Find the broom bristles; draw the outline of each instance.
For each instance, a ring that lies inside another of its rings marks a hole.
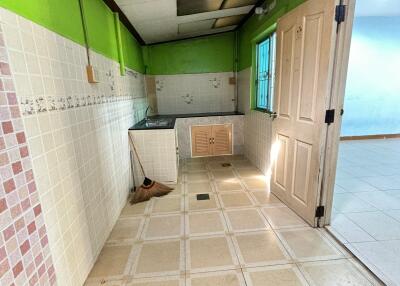
[[[138,187],[134,193],[130,201],[131,204],[133,204],[141,202],[150,200],[153,197],[160,197],[165,195],[169,193],[174,189],[158,182],[154,181],[152,181],[149,185],[148,182],[147,182]]]

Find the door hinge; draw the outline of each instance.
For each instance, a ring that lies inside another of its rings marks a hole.
[[[336,6],[335,15],[335,19],[338,24],[339,24],[345,21],[346,9],[346,5],[340,4]]]
[[[328,125],[334,122],[335,113],[335,109],[329,109],[331,110],[326,110],[325,119],[325,123],[329,124]]]
[[[316,218],[320,218],[324,216],[325,211],[324,206],[318,206],[316,209],[315,216]]]

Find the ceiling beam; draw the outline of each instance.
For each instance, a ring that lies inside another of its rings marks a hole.
[[[118,13],[121,21],[141,45],[146,45],[146,43],[137,31],[123,12],[119,7],[114,0],[103,0],[106,5],[114,12]],[[256,4],[253,7],[240,22],[237,27],[230,31],[219,32],[202,35],[194,36],[185,38],[170,40],[149,44],[154,45],[159,44],[184,40],[186,39],[190,39],[219,34],[225,33],[233,31],[240,29],[249,18],[254,15],[256,7],[260,6],[267,0],[258,0]],[[220,7],[221,9],[224,5],[227,0],[223,0]],[[214,23],[213,27],[216,24]]]
[[[106,5],[111,9],[111,11],[115,12],[119,14],[119,18],[120,20],[141,45],[146,45],[146,43],[145,42],[137,31],[126,16],[115,2],[114,0],[103,0]]]
[[[209,36],[215,36],[223,34],[235,32],[233,28],[232,30],[219,32],[216,32],[208,34],[198,35],[194,36],[190,36],[183,38],[169,40],[158,42],[150,43],[146,45],[148,46],[152,46],[161,44],[165,44],[170,43],[183,41],[188,40],[192,40],[200,38],[205,38]]]

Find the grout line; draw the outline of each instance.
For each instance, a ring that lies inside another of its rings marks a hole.
[[[347,219],[348,219],[356,225],[362,230],[366,233],[376,241],[380,241],[378,240],[369,232],[361,226],[355,221],[345,214],[344,214]],[[356,212],[359,214],[363,213],[365,212]],[[374,211],[374,213],[381,212],[379,211]],[[339,233],[340,235],[340,232]]]
[[[299,261],[292,255],[292,251],[289,251],[289,247],[284,240],[278,233],[282,230],[313,229],[309,226],[303,226],[283,228],[273,228],[268,218],[261,210],[262,206],[256,205],[248,206],[247,208],[256,209],[268,224],[270,228],[266,231],[272,231],[278,242],[285,252],[289,255],[290,259],[287,263],[279,263],[271,265],[250,266],[246,267],[246,262],[242,265],[239,258],[240,250],[232,241],[237,233],[229,228],[229,218],[225,212],[227,210],[222,207],[222,203],[221,199],[218,195],[224,192],[219,192],[216,182],[207,163],[206,167],[209,178],[207,182],[211,184],[212,191],[220,208],[216,210],[199,210],[198,213],[204,213],[210,211],[222,212],[223,223],[225,224],[225,228],[231,235],[224,234],[223,236],[230,240],[235,255],[239,265],[240,270],[245,286],[249,285],[245,275],[245,269],[250,268],[259,268],[280,265],[293,265],[299,272],[304,281],[309,284],[309,281],[304,273],[301,266],[305,263],[314,262],[334,261],[345,260],[350,261],[351,258],[345,257],[328,258],[312,259],[305,261]],[[187,234],[187,215],[189,212],[187,202],[188,204],[187,198],[189,194],[188,189],[188,182],[184,180],[179,183],[182,189],[181,194],[179,197],[184,200],[183,213],[184,217],[183,222],[184,239],[183,244],[184,273],[183,278],[179,273],[179,279],[183,279],[183,285],[187,285],[187,280],[190,276],[190,269],[187,270],[187,242],[190,234]],[[328,238],[322,233],[318,232],[322,239],[332,247],[342,253],[342,251]],[[143,233],[145,230],[146,216],[143,214],[139,216],[127,216],[130,218],[139,218],[144,219],[144,221],[138,237],[142,237]],[[146,213],[151,216],[150,210],[155,201],[151,201],[146,207]],[[232,167],[231,169],[241,184],[243,184],[242,178],[238,176],[236,170]],[[252,199],[254,198],[249,190],[244,186],[242,192],[249,194]],[[251,230],[243,232],[244,234],[261,232],[263,230]],[[203,274],[228,270],[211,270],[200,272]],[[364,277],[370,281],[366,275],[357,270]],[[239,275],[238,271],[239,269],[235,268],[236,275]],[[230,247],[229,246],[231,256],[233,254]],[[133,262],[131,266],[132,268],[136,262]],[[182,177],[187,175],[181,173]],[[157,276],[152,276],[152,278],[159,277]],[[233,208],[239,210],[242,208]],[[171,274],[170,276],[177,276]]]

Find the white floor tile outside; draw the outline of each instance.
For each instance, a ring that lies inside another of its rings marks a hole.
[[[340,143],[339,156],[331,225],[329,229],[342,242],[363,262],[369,267],[388,285],[400,285],[400,158],[400,139],[382,139],[376,140],[344,141]]]
[[[181,163],[180,182],[176,187],[180,190],[161,198],[154,198],[147,202],[125,207],[110,237],[86,281],[86,285],[207,286],[322,285],[378,285],[380,284],[323,230],[310,227],[267,190],[264,176],[243,157],[232,156],[201,159],[187,159]],[[210,200],[197,200],[196,194],[209,193]],[[222,167],[222,163],[231,163],[229,167]]]

